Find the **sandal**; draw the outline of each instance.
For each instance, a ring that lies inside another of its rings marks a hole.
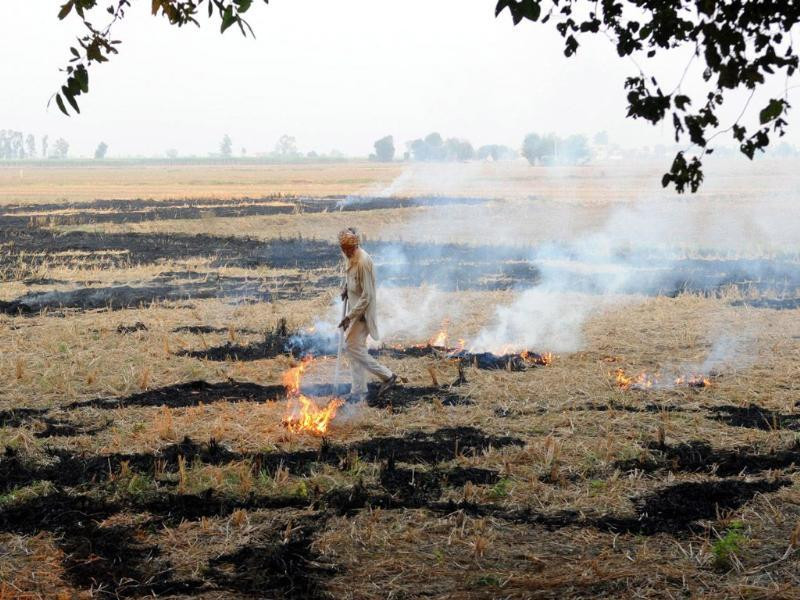
[[[391,377],[380,385],[376,395],[379,397],[383,395],[387,391],[396,385],[398,380],[398,376],[393,373]]]

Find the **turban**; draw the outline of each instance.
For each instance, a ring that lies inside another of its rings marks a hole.
[[[349,247],[351,248],[359,246],[359,238],[354,228],[348,228],[341,231],[338,235],[338,240],[341,247]]]

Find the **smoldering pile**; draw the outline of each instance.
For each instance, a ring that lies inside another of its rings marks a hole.
[[[495,353],[487,351],[481,352],[475,352],[462,348],[452,348],[427,344],[406,347],[398,346],[374,350],[375,355],[388,356],[395,358],[432,356],[438,358],[457,361],[464,366],[473,366],[479,369],[490,370],[524,371],[532,367],[551,365],[553,359],[552,354],[542,354],[527,350],[518,352],[502,351]]]
[[[248,361],[274,358],[280,355],[289,355],[297,359],[308,357],[335,357],[338,349],[338,332],[335,326],[324,323],[296,331],[290,331],[285,319],[280,319],[274,328],[265,332],[263,339],[246,345],[234,344],[229,341],[222,345],[194,351],[185,351],[180,354],[213,361],[229,360]],[[449,346],[440,334],[426,343],[419,344],[386,346],[370,349],[371,355],[400,359],[429,357],[457,362],[463,366],[473,366],[479,369],[492,370],[524,371],[530,368],[550,365],[553,360],[552,354],[524,350],[518,351],[510,347],[503,348],[494,352],[468,349],[463,339],[455,346]]]

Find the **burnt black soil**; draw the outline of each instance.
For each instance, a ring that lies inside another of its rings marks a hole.
[[[340,253],[338,247],[330,242],[300,239],[259,240],[245,237],[224,237],[208,235],[115,233],[111,234],[78,231],[61,233],[49,230],[0,228],[0,272],[17,265],[21,259],[32,268],[42,265],[63,266],[75,266],[124,267],[141,264],[152,264],[168,260],[180,260],[203,257],[212,259],[215,266],[235,266],[250,267],[267,266],[278,269],[295,268],[315,269],[337,266]],[[72,251],[89,252],[90,256],[53,255]]]
[[[233,552],[211,560],[206,575],[219,586],[259,598],[313,599],[329,597],[323,592],[322,581],[337,572],[336,567],[326,562],[312,547],[315,534],[325,519],[324,514],[303,518],[299,523],[292,522],[288,538],[278,529],[270,531],[260,539]]]
[[[412,406],[422,403],[440,402],[443,406],[461,406],[473,404],[472,400],[455,392],[448,386],[417,386],[399,385],[389,389],[382,395],[378,396],[379,383],[369,383],[368,392],[365,400],[368,406],[375,408],[390,409],[394,412],[399,412]],[[335,395],[346,396],[350,394],[351,384],[339,384],[336,388],[336,395],[332,384],[312,384],[301,387],[301,391],[306,395],[316,397],[326,397]]]
[[[72,409],[90,407],[104,409],[112,409],[131,406],[169,407],[176,408],[223,402],[249,402],[264,403],[282,398],[285,394],[285,388],[280,385],[263,386],[253,383],[232,381],[213,383],[200,380],[191,382],[173,385],[135,394],[121,398],[101,398],[74,402],[65,406],[66,409]]]
[[[410,485],[410,473],[388,475],[385,468],[381,477],[385,480],[384,487],[394,493],[375,493],[358,484],[349,488],[334,490],[325,496],[324,505],[340,514],[352,514],[366,507],[378,507],[387,509],[418,508],[423,506],[437,513],[450,514],[458,512],[555,529],[567,527],[593,527],[604,531],[645,535],[664,533],[676,535],[689,531],[702,530],[701,520],[713,520],[741,507],[758,494],[774,492],[792,483],[787,479],[746,481],[734,478],[680,483],[663,487],[643,496],[632,498],[633,513],[629,515],[590,516],[570,510],[547,513],[538,512],[530,508],[508,510],[494,504],[480,504],[466,501],[458,502],[438,502],[431,499],[437,496],[437,480],[423,476],[418,484]]]
[[[569,527],[594,527],[603,531],[649,535],[664,533],[675,535],[690,531],[702,531],[701,520],[713,520],[743,506],[758,494],[770,493],[792,484],[789,479],[745,481],[732,478],[710,480],[699,482],[684,482],[663,487],[649,494],[631,499],[634,510],[632,516],[610,515],[598,517],[586,516],[574,511],[560,511],[553,513],[542,513],[526,508],[518,510],[505,510],[494,505],[463,502],[432,503],[427,506],[432,510],[447,514],[462,510],[467,513],[482,516],[489,516],[514,522],[543,526],[550,529]]]
[[[66,420],[48,415],[49,409],[20,408],[7,411],[0,411],[0,427],[21,427],[41,423],[45,428],[37,429],[34,435],[39,438],[60,437],[69,437],[81,435],[94,435],[106,429],[113,423],[109,419],[103,423],[77,423],[71,420]]]
[[[298,238],[264,240],[242,237],[223,237],[208,235],[72,232],[64,233],[34,228],[6,227],[0,230],[0,277],[31,277],[40,265],[109,268],[201,257],[210,259],[213,266],[264,267],[279,269],[301,268],[306,270],[329,269],[338,266],[340,251],[333,241],[310,240]],[[540,280],[540,270],[536,263],[535,249],[515,246],[473,246],[449,244],[372,241],[364,244],[376,262],[383,285],[417,286],[427,283],[449,290],[474,289],[493,290],[536,285]],[[793,293],[800,285],[800,271],[793,262],[777,260],[694,260],[644,261],[653,269],[632,280],[620,293],[638,293],[675,295],[683,291],[715,294],[728,286],[773,293]],[[601,275],[566,271],[559,273],[548,270],[569,289],[601,293],[608,287]],[[28,267],[28,273],[19,272],[20,261]],[[65,254],[76,250],[88,254],[79,256]]]
[[[174,580],[170,575],[170,566],[157,546],[144,544],[135,526],[100,526],[101,521],[123,511],[147,512],[153,516],[138,527],[152,531],[166,524],[174,525],[183,520],[227,516],[238,508],[257,509],[304,508],[310,503],[320,512],[291,523],[287,519],[269,531],[261,531],[252,543],[210,561],[204,576],[220,588],[258,597],[304,598],[324,596],[324,579],[337,571],[335,565],[325,564],[313,550],[314,536],[331,514],[351,514],[365,507],[382,507],[387,509],[426,508],[439,514],[466,513],[550,528],[593,527],[606,531],[647,535],[702,530],[701,520],[713,520],[744,505],[757,494],[773,492],[792,483],[788,480],[760,480],[747,482],[737,478],[673,484],[632,500],[633,514],[592,517],[568,510],[547,514],[528,509],[508,510],[494,504],[439,502],[443,486],[462,486],[468,481],[481,485],[497,483],[499,474],[490,470],[471,468],[421,470],[397,467],[396,460],[389,459],[380,472],[378,488],[370,490],[360,483],[350,488],[337,488],[316,501],[296,497],[227,499],[216,496],[211,489],[197,495],[158,493],[156,497],[134,498],[112,502],[58,491],[46,496],[32,498],[0,509],[0,531],[31,535],[48,530],[65,554],[63,561],[67,576],[78,588],[100,588],[99,597],[128,597],[177,593],[193,595],[203,583],[196,580]],[[186,439],[181,445],[186,455],[219,452],[210,447],[200,448]],[[452,442],[455,430],[440,430],[427,437]],[[461,429],[461,434],[475,443],[478,433]],[[383,446],[398,446],[384,439]]]
[[[201,350],[185,350],[178,353],[179,356],[185,356],[198,359],[218,362],[229,361],[251,361],[269,359],[284,354],[284,344],[276,345],[268,338],[263,341],[246,344],[236,344],[231,342]]]
[[[624,471],[630,471],[636,469],[647,472],[667,471],[698,472],[715,473],[722,477],[740,474],[753,474],[768,470],[785,469],[800,465],[800,446],[796,445],[787,449],[766,453],[754,453],[745,448],[731,449],[714,449],[706,441],[694,441],[673,445],[661,445],[655,442],[648,445],[650,457],[618,461],[614,466]]]
[[[653,404],[655,403],[636,405],[627,405],[612,401],[605,403],[599,403],[589,402],[575,407],[574,410],[587,411],[597,411],[601,412],[610,411],[615,411],[637,413],[651,413],[674,412],[692,412],[687,409],[672,405]]]
[[[65,555],[63,562],[66,576],[75,586],[85,589],[96,589],[100,598],[127,597],[184,592],[198,588],[200,581],[171,581],[168,562],[161,558],[158,547],[145,545],[136,540],[134,528],[121,526],[100,527],[99,522],[120,511],[120,506],[84,496],[73,496],[61,492],[47,496],[34,498],[19,505],[0,511],[0,530],[32,535],[44,530],[57,534],[55,540]]]
[[[66,486],[72,487],[100,483],[120,473],[123,463],[127,464],[132,472],[153,475],[157,467],[164,472],[174,472],[177,468],[179,455],[189,462],[199,460],[208,464],[223,464],[243,459],[241,455],[233,453],[213,442],[200,445],[186,439],[179,443],[167,446],[156,453],[118,453],[106,455],[86,455],[62,449],[47,449],[48,457],[46,461],[34,461],[7,450],[6,455],[0,459],[0,491],[7,491],[15,487],[27,485],[36,481],[47,481],[61,487]]]
[[[262,471],[273,472],[280,467],[297,474],[307,474],[316,463],[342,465],[354,454],[367,461],[376,462],[389,459],[403,463],[432,464],[451,460],[461,455],[468,456],[478,454],[491,447],[499,448],[511,445],[523,446],[522,440],[507,436],[491,436],[471,427],[441,428],[433,432],[412,432],[403,437],[382,437],[370,439],[344,446],[333,446],[323,440],[319,449],[288,452],[240,453],[229,450],[212,439],[207,443],[199,443],[187,438],[180,442],[166,446],[154,453],[117,453],[105,455],[87,455],[62,449],[47,449],[47,461],[34,461],[9,450],[0,460],[0,493],[38,481],[47,481],[59,486],[73,487],[103,482],[120,473],[124,463],[130,472],[153,475],[157,471],[171,474],[177,471],[180,456],[190,464],[196,462],[217,465],[248,461],[256,473]]]
[[[37,431],[34,435],[38,438],[65,437],[72,437],[84,435],[95,435],[109,428],[113,422],[112,420],[107,420],[103,423],[94,425],[94,424],[73,423],[72,421],[49,417],[43,417],[39,419],[45,426],[44,430]]]
[[[28,205],[11,205],[3,207],[0,217],[0,227],[58,226],[103,223],[131,223],[158,220],[240,217],[262,215],[291,214],[297,212],[314,213],[338,210],[345,211],[361,211],[410,207],[461,204],[473,205],[487,203],[489,199],[482,198],[433,196],[380,198],[372,197],[352,197],[332,196],[321,198],[275,196],[255,199],[210,199],[156,200],[142,199],[120,200],[97,200],[85,203],[69,202]],[[70,211],[66,214],[47,214],[55,211]],[[29,216],[22,214],[35,211],[41,215]],[[275,206],[276,201],[284,205]]]
[[[737,479],[722,479],[699,482],[684,482],[662,488],[653,493],[634,500],[636,516],[632,518],[606,517],[597,520],[594,524],[600,529],[649,535],[662,532],[670,533],[692,530],[698,520],[713,520],[726,512],[738,509],[758,494],[777,491],[782,487],[791,485],[791,481],[786,479],[772,481],[764,479],[750,482]]]
[[[364,459],[374,461],[392,458],[397,462],[408,462],[433,464],[451,460],[461,455],[467,456],[479,454],[490,447],[523,446],[524,442],[520,439],[508,436],[489,436],[474,427],[454,427],[440,429],[430,433],[424,432],[412,432],[403,437],[372,438],[349,446],[358,452],[359,456]]]
[[[280,355],[288,354],[296,358],[308,356],[320,357],[327,356],[336,356],[338,348],[337,337],[311,334],[303,331],[287,331],[285,320],[281,320],[272,331],[262,332],[265,339],[247,344],[235,344],[230,342],[202,350],[184,351],[179,354],[203,360],[220,361],[236,360],[241,361],[252,361],[273,358]],[[377,350],[370,350],[371,354],[376,355],[381,352]]]
[[[290,354],[297,358],[308,355],[319,357],[336,355],[337,349],[336,338],[299,332],[289,332],[284,328],[281,332],[266,332],[264,340],[245,344],[234,344],[230,342],[217,346],[201,350],[181,351],[179,355],[211,361],[252,361],[272,358],[284,354]],[[460,362],[462,366],[474,366],[479,369],[494,370],[524,371],[539,366],[543,366],[543,356],[530,351],[525,357],[521,353],[496,355],[489,352],[475,353],[427,344],[402,347],[386,347],[369,350],[373,356],[384,356],[399,359],[428,357],[448,358]]]
[[[0,427],[19,427],[29,422],[34,419],[39,418],[47,413],[50,409],[40,408],[15,408],[10,410],[0,411]]]
[[[229,333],[230,328],[226,327],[216,327],[205,325],[194,325],[190,326],[181,326],[173,329],[172,333],[185,333],[197,335],[208,334]],[[235,331],[242,334],[254,334],[265,333],[262,331],[255,330],[244,328],[237,328]]]
[[[203,360],[218,361],[250,361],[275,358],[280,355],[289,353],[297,357],[300,353],[293,353],[290,343],[291,338],[298,336],[295,332],[288,332],[285,319],[281,319],[272,330],[263,333],[265,339],[245,345],[228,342],[220,346],[211,347],[205,350],[183,351],[177,354]]]
[[[759,429],[768,431],[779,429],[800,430],[800,414],[781,414],[751,403],[746,407],[727,405],[714,407],[710,410],[715,413],[711,418],[725,423],[731,426]]]
[[[767,298],[758,299],[738,300],[730,302],[732,306],[746,306],[754,308],[761,308],[777,310],[792,310],[800,308],[800,298],[787,298],[783,299]]]
[[[228,500],[214,496],[210,490],[197,496],[165,494],[145,502],[109,502],[82,495],[71,495],[61,491],[45,496],[33,498],[0,511],[0,531],[32,535],[44,531],[53,533],[55,541],[65,554],[63,564],[67,578],[78,588],[94,589],[99,598],[136,597],[175,594],[193,594],[205,584],[200,580],[177,580],[172,577],[169,561],[163,557],[159,546],[142,543],[136,533],[155,529],[166,524],[176,525],[183,520],[196,520],[202,517],[227,516],[239,507],[248,509],[302,507],[303,503],[296,499],[265,499]],[[272,552],[267,554],[279,560],[270,564],[273,568],[270,590],[277,597],[303,597],[293,595],[300,581],[313,581],[314,569],[308,575],[299,569],[300,563],[285,561],[283,570],[279,569],[280,557],[306,556],[310,563],[315,556],[309,548],[316,526],[294,531],[285,549],[278,543],[271,545]],[[228,557],[222,556],[212,563],[209,576],[219,588],[244,592],[257,591],[247,586],[247,569],[231,575],[227,569],[216,568],[225,563]],[[155,514],[138,531],[136,527],[119,525],[101,526],[100,522],[124,510],[145,511]],[[286,526],[277,528],[274,536],[281,535]],[[263,573],[261,584],[268,582]]]
[[[462,487],[468,482],[479,485],[493,484],[500,480],[496,471],[474,467],[456,467],[445,470],[435,468],[431,470],[424,470],[401,468],[397,466],[394,460],[390,459],[382,466],[379,478],[381,487],[389,493],[396,500],[408,508],[414,506],[421,507],[440,498],[443,486]]]
[[[442,387],[436,386],[397,386],[390,389],[380,397],[377,393],[378,384],[374,384],[368,393],[366,401],[369,406],[377,408],[391,408],[395,413],[415,404],[430,402],[439,402],[445,406],[460,406],[473,404],[472,400],[457,393],[452,392],[447,386]]]
[[[159,492],[112,501],[94,498],[109,473],[119,474],[124,461],[131,473],[152,472],[157,462],[161,471],[173,471],[179,457],[215,465],[249,458],[255,470],[282,467],[305,472],[317,460],[345,467],[355,454],[366,460],[391,459],[391,467],[385,465],[381,481],[399,500],[386,499],[385,506],[394,508],[421,502],[419,481],[427,498],[437,500],[442,485],[462,485],[467,481],[490,483],[498,479],[495,472],[476,468],[456,468],[413,474],[410,469],[398,468],[394,462],[436,462],[505,445],[523,443],[513,438],[488,436],[470,427],[441,429],[430,433],[414,432],[403,438],[378,438],[343,447],[333,447],[324,442],[318,451],[240,455],[212,442],[200,445],[189,439],[163,448],[156,455],[140,454],[97,456],[82,456],[63,450],[49,450],[51,463],[30,466],[10,449],[0,461],[0,479],[4,489],[46,480],[56,485],[56,492],[0,508],[0,531],[32,535],[44,531],[51,532],[64,554],[63,564],[67,578],[79,589],[94,588],[99,597],[138,597],[147,595],[194,594],[205,584],[199,580],[175,580],[170,573],[170,565],[157,546],[144,544],[135,526],[101,526],[100,522],[120,512],[143,512],[153,515],[139,527],[154,531],[166,524],[175,526],[183,520],[227,516],[238,508],[253,510],[264,509],[303,508],[315,503],[314,497],[248,497],[237,499],[217,497],[211,489],[196,495]],[[323,564],[312,548],[314,535],[330,513],[325,512],[292,524],[288,540],[284,538],[288,522],[254,543],[212,560],[204,576],[218,587],[258,597],[295,598],[321,597],[323,580],[335,572],[334,566]],[[62,487],[92,484],[93,497],[65,493]],[[322,503],[335,508],[335,497],[352,498],[340,489]]]
[[[224,298],[231,299],[235,302],[271,302],[277,300],[293,300],[316,296],[327,284],[320,288],[316,283],[283,281],[281,287],[270,286],[260,279],[243,277],[225,277],[212,273],[205,274],[195,273],[203,278],[195,277],[193,281],[171,281],[164,275],[142,282],[139,286],[123,284],[100,287],[85,287],[62,291],[34,292],[28,293],[12,301],[0,301],[0,312],[8,314],[34,314],[46,309],[74,309],[87,310],[104,309],[115,310],[146,305],[156,302],[195,299]],[[132,329],[121,325],[117,333],[128,333],[147,330],[145,325],[137,322]]]

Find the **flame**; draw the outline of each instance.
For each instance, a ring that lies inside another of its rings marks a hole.
[[[298,395],[300,392],[300,383],[302,375],[313,360],[313,356],[307,355],[302,360],[300,364],[292,368],[283,374],[282,382],[289,396]]]
[[[326,406],[321,408],[311,399],[299,393],[298,395],[289,399],[287,414],[283,419],[284,425],[293,433],[307,432],[316,435],[322,435],[327,432],[330,422],[336,415],[338,410],[344,403],[342,399],[336,398],[330,400]]]
[[[431,346],[446,347],[447,343],[448,336],[446,331],[442,330],[433,338],[429,342]]]
[[[682,376],[675,379],[675,385],[685,385],[689,387],[697,388],[710,387],[712,384],[709,378],[702,376],[703,375],[691,374],[693,375]]]
[[[448,337],[447,330],[449,326],[449,319],[444,319],[442,322],[440,331],[432,338],[428,342],[429,346],[447,347],[447,343]]]
[[[625,374],[624,369],[619,368],[614,371],[615,379],[615,384],[622,389],[628,389],[632,383],[633,379]]]
[[[642,372],[635,376],[628,376],[622,368],[619,368],[614,371],[615,382],[622,390],[635,389],[644,390],[652,388],[658,380],[645,372]]]
[[[525,350],[520,353],[520,357],[525,361],[537,365],[546,366],[552,364],[553,360],[553,354],[548,352],[549,353],[540,354],[531,352],[527,350]]]
[[[651,375],[645,372],[642,372],[635,376],[628,376],[622,368],[618,368],[613,373],[616,385],[623,390],[633,389],[642,390],[647,390],[663,384],[659,375]],[[676,386],[683,385],[694,388],[702,388],[711,386],[711,381],[707,378],[700,375],[694,374],[675,378],[673,382]]]
[[[285,427],[294,433],[308,432],[314,435],[322,435],[327,432],[330,422],[336,416],[338,409],[345,403],[339,398],[332,398],[325,407],[321,408],[311,399],[303,395],[300,391],[300,382],[303,374],[313,361],[313,357],[308,356],[303,358],[301,363],[285,372],[282,379],[283,383],[287,390],[288,401],[286,413],[282,420]]]

